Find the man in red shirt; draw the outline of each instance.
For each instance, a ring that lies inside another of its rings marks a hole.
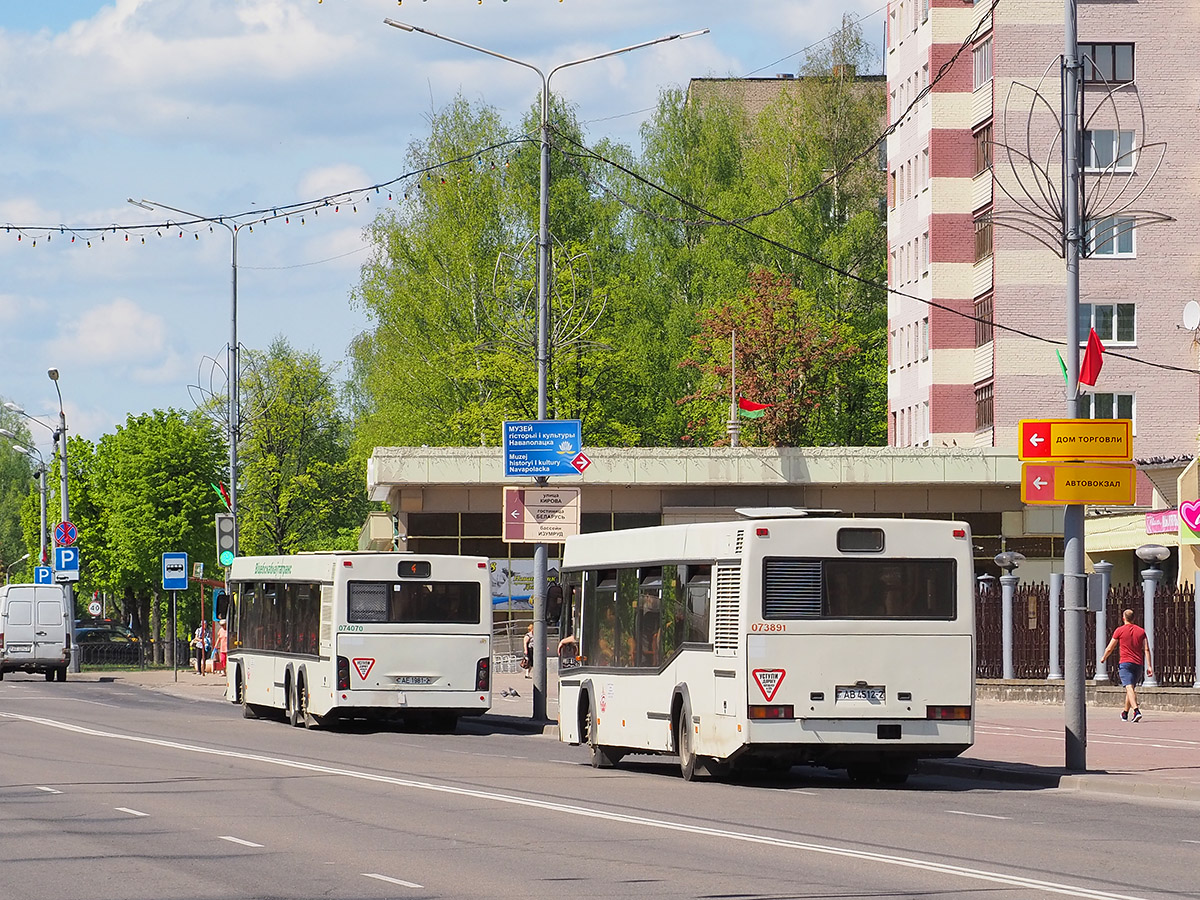
[[[1121,715],[1122,721],[1129,721],[1132,714],[1132,721],[1138,722],[1143,718],[1137,703],[1136,686],[1142,682],[1146,674],[1153,674],[1151,652],[1144,629],[1133,623],[1133,610],[1127,608],[1123,613],[1124,624],[1115,629],[1111,639],[1100,660],[1105,661],[1115,649],[1120,648],[1118,671],[1126,692],[1125,704]]]

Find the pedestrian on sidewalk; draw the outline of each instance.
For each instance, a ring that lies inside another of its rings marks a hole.
[[[525,677],[530,679],[533,665],[534,647],[534,626],[531,622],[523,639],[523,655],[521,666],[525,671]]]
[[[206,653],[208,638],[203,619],[195,631],[191,642],[194,652],[198,674],[202,676],[206,674],[205,667],[207,652]]]
[[[1114,630],[1112,637],[1101,658],[1102,663],[1119,647],[1119,674],[1125,689],[1125,702],[1121,717],[1123,721],[1139,722],[1142,718],[1136,692],[1137,685],[1141,684],[1147,674],[1153,675],[1151,652],[1145,630],[1133,622],[1134,614],[1132,609],[1125,609],[1123,613],[1124,624]]]
[[[224,619],[218,619],[215,625],[215,638],[213,644],[213,668],[214,674],[226,674],[227,638],[227,627]]]

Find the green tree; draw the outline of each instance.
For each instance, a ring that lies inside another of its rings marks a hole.
[[[189,559],[215,569],[213,518],[219,504],[211,489],[224,464],[224,444],[215,424],[198,412],[156,411],[136,416],[130,414],[125,424],[100,439],[92,455],[73,440],[69,448],[73,516],[79,518],[81,554],[88,575],[81,579],[81,588],[105,589],[119,595],[137,624],[155,621],[150,615],[151,603],[158,602],[158,615],[166,614],[167,598],[160,593],[162,573],[161,558],[164,552],[188,552]],[[199,592],[190,590],[180,597],[179,637],[200,614]]]
[[[736,354],[737,393],[756,402],[771,404],[762,418],[742,421],[747,444],[765,444],[771,446],[818,446],[831,442],[823,430],[822,405],[828,401],[838,364],[855,356],[857,348],[843,340],[836,328],[827,328],[812,312],[814,298],[794,289],[788,278],[761,270],[752,275],[749,296],[708,310],[701,330],[693,340],[695,355],[683,363],[701,373],[698,391],[683,401],[693,414],[692,433],[697,444],[724,444],[730,410],[730,363]],[[736,331],[736,353],[731,347]]]
[[[351,454],[348,422],[338,403],[332,372],[323,367],[318,356],[295,352],[283,338],[277,338],[265,353],[248,353],[241,386],[243,426],[240,444],[238,507],[239,551],[244,554],[288,554],[306,550],[353,549],[370,504],[365,494],[365,460]]]

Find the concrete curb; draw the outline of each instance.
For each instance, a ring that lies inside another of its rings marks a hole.
[[[1193,802],[1200,802],[1200,785],[1157,782],[1142,780],[1118,773],[1098,772],[1075,773],[1067,770],[970,759],[922,760],[918,766],[918,773],[1025,787],[1033,789],[1056,789],[1133,798]]]

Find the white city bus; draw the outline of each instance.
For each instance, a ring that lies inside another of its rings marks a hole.
[[[566,593],[563,627],[575,639],[560,649],[560,739],[590,746],[593,766],[611,766],[627,753],[677,754],[684,778],[690,781],[701,766],[717,777],[735,769],[784,770],[798,763],[846,769],[853,780],[903,783],[920,758],[955,757],[973,744],[975,650],[972,545],[968,525],[954,521],[842,517],[830,511],[780,509],[744,510],[737,521],[663,526],[579,535],[566,540],[562,570]]]
[[[360,717],[401,718],[421,726],[453,731],[460,715],[484,713],[491,705],[491,608],[487,559],[480,557],[367,552],[322,552],[285,556],[237,557],[228,572],[232,600],[228,636],[227,699],[243,706],[244,715],[252,719],[272,709],[282,711],[291,724],[311,727],[330,719]]]

